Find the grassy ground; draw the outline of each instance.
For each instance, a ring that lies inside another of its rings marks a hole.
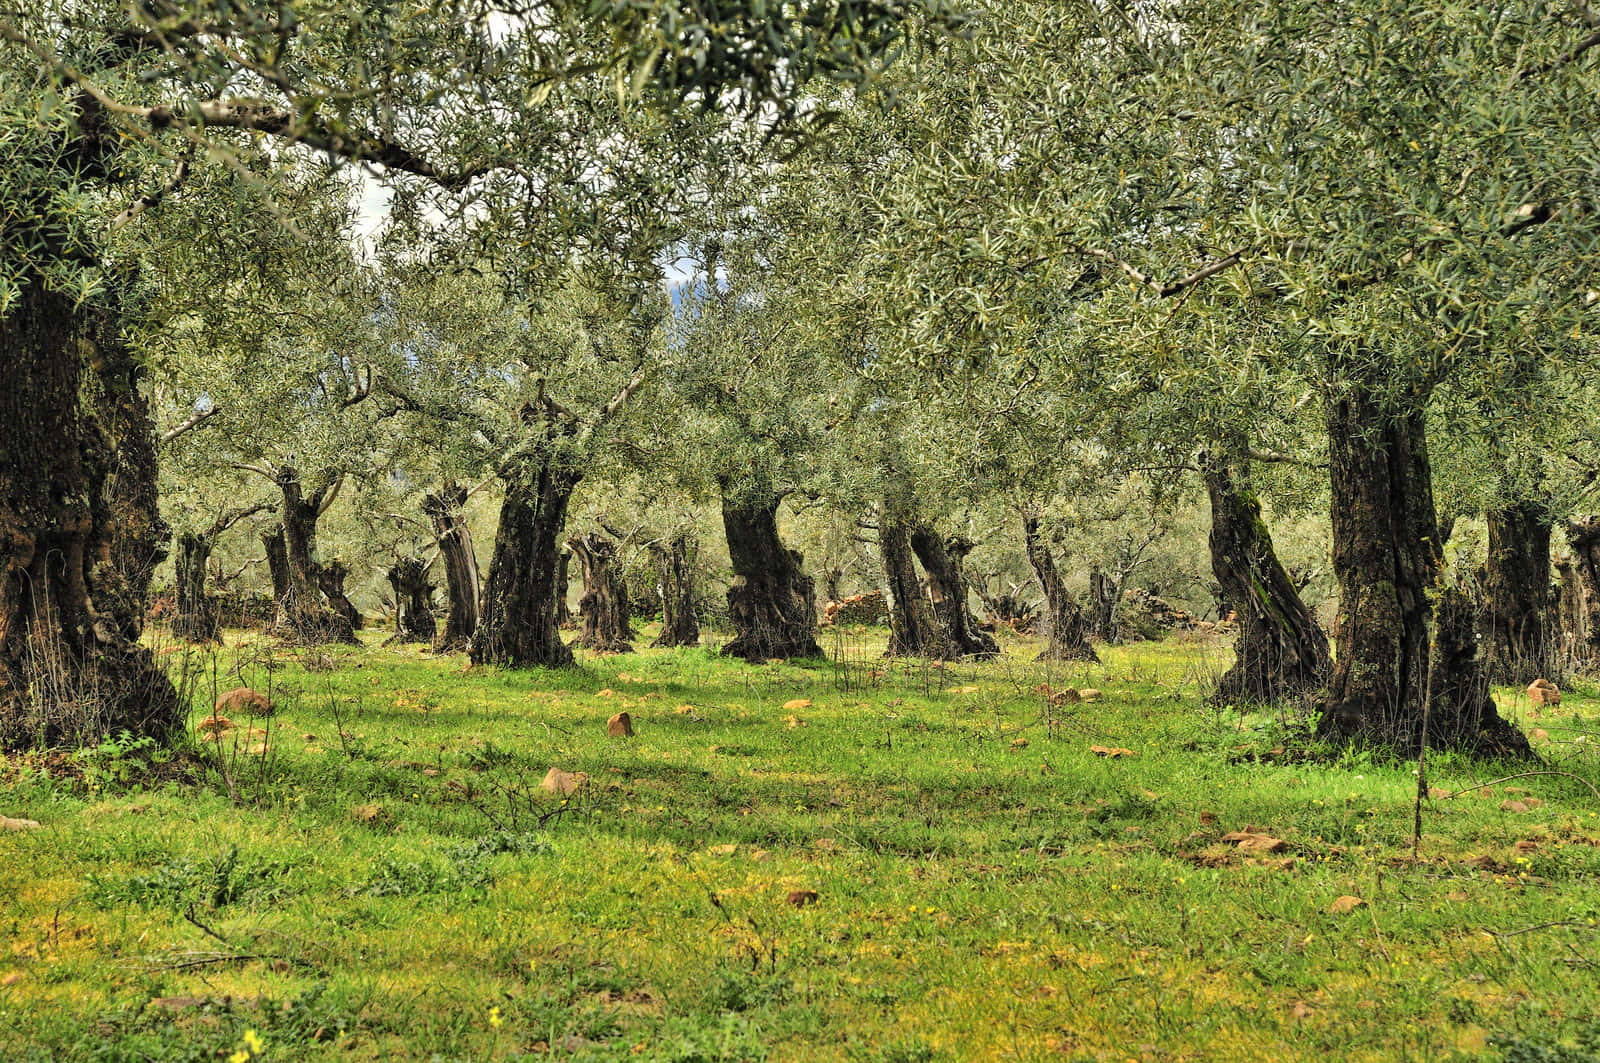
[[[1410,859],[1415,765],[1302,759],[1280,719],[1202,707],[1198,684],[1227,661],[1221,645],[1162,643],[1108,649],[1104,665],[1047,672],[1018,641],[998,663],[942,669],[877,662],[882,631],[833,637],[834,664],[744,666],[697,651],[658,651],[592,660],[572,673],[470,671],[412,648],[294,652],[246,642],[192,661],[198,721],[219,687],[268,688],[281,707],[264,740],[233,733],[204,761],[113,745],[71,759],[13,763],[0,786],[0,814],[40,821],[38,830],[0,832],[0,1059],[491,1059],[550,1053],[574,1059],[758,1060],[1119,1059],[1591,1059],[1582,1046],[1599,1042],[1600,801],[1580,782],[1547,774],[1426,803],[1419,862]],[[1500,699],[1536,732],[1552,766],[1595,779],[1596,700],[1576,695],[1536,720],[1509,690]],[[1446,761],[1430,780],[1442,793],[1484,782],[1493,767]],[[1101,701],[1050,709],[1036,684],[1098,686]],[[565,803],[538,785],[552,765],[589,778]],[[604,721],[620,709],[633,714],[636,738],[608,738]],[[1096,756],[1094,745],[1132,750],[1132,757]],[[1225,840],[1248,829],[1270,841]]]

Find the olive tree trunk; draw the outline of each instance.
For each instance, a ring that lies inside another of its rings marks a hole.
[[[617,564],[617,544],[599,533],[591,533],[568,540],[568,546],[580,560],[584,590],[579,606],[582,623],[577,645],[598,652],[630,654],[633,650],[628,593]]]
[[[283,528],[280,522],[260,536],[263,546],[273,589],[273,608],[267,628],[267,634],[275,634],[286,621],[286,604],[290,587],[288,555]]]
[[[1046,647],[1038,656],[1039,660],[1099,661],[1098,655],[1089,641],[1089,623],[1082,610],[1066,588],[1048,544],[1043,539],[1037,518],[1030,514],[1023,518],[1025,549],[1028,559],[1045,595],[1048,626],[1048,639]]]
[[[104,325],[94,327],[71,298],[48,289],[38,278],[25,277],[8,316],[0,319],[0,747],[90,743],[123,731],[164,741],[181,726],[185,708],[149,650],[137,643],[145,607],[138,575],[130,580],[115,560],[118,525],[127,512],[117,498],[154,498],[153,482],[131,482],[153,476],[153,462],[119,452],[119,444],[142,451],[152,430],[144,404],[118,400],[119,410],[109,417],[102,399],[137,380],[121,343],[104,343]],[[114,470],[127,479],[120,488],[113,481]]]
[[[698,544],[694,537],[684,533],[675,535],[664,545],[658,542],[650,546],[658,567],[663,614],[662,631],[652,644],[656,647],[697,646],[701,639],[695,599],[695,564],[698,553]]]
[[[1217,703],[1270,704],[1320,689],[1332,667],[1327,638],[1277,557],[1270,533],[1262,519],[1260,503],[1245,484],[1246,476],[1221,459],[1206,458],[1201,462],[1212,514],[1209,542],[1212,569],[1222,597],[1237,614],[1238,630],[1234,663],[1219,681],[1212,697]]]
[[[317,556],[316,534],[327,486],[309,496],[305,495],[297,470],[287,465],[276,471],[274,478],[282,495],[281,516],[286,563],[287,589],[281,601],[279,635],[285,634],[282,625],[287,625],[287,636],[300,644],[315,644],[333,641],[355,644],[354,627],[350,618],[326,604],[323,597],[322,572]]]
[[[482,602],[482,613],[469,650],[473,663],[515,667],[567,667],[573,664],[572,652],[559,637],[557,578],[568,506],[582,474],[545,462],[527,470],[518,470],[508,480]]]
[[[467,491],[450,480],[440,490],[425,497],[422,507],[432,523],[444,569],[448,611],[443,629],[439,632],[432,648],[437,653],[461,652],[467,649],[478,624],[479,612],[479,570],[471,531],[460,512],[467,499]]]
[[[803,570],[803,556],[783,545],[777,525],[778,497],[771,495],[753,500],[736,497],[724,489],[721,508],[729,552],[735,579],[727,594],[730,616],[737,635],[722,652],[754,662],[776,659],[821,657],[822,653],[815,639],[817,620],[814,582]]]
[[[1570,656],[1577,663],[1591,667],[1600,657],[1600,518],[1592,515],[1568,523],[1566,533],[1573,555],[1570,563],[1571,587],[1563,593],[1563,615]]]
[[[887,502],[883,507],[879,534],[880,548],[890,601],[890,635],[886,656],[939,658],[944,656],[946,644],[917,570],[912,541],[912,519],[902,506]]]
[[[319,566],[317,572],[317,583],[332,609],[349,623],[353,631],[363,629],[365,621],[363,616],[347,595],[345,585],[349,572],[348,568],[340,561],[336,559],[327,564]]]
[[[427,564],[418,558],[401,558],[387,570],[386,577],[394,594],[396,605],[395,634],[387,641],[404,643],[413,642],[426,642],[432,644],[437,634],[437,625],[433,612],[433,594],[435,587],[429,578]]]
[[[1559,671],[1552,628],[1553,608],[1551,597],[1551,547],[1553,521],[1544,505],[1525,500],[1487,513],[1488,555],[1486,568],[1484,630],[1486,637],[1486,671],[1491,682],[1524,685],[1540,677],[1549,678]]]
[[[1527,738],[1498,715],[1469,627],[1463,635],[1452,597],[1440,591],[1441,603],[1448,606],[1435,628],[1431,596],[1438,588],[1442,566],[1441,538],[1434,505],[1422,405],[1397,411],[1385,405],[1377,392],[1356,382],[1343,385],[1327,397],[1334,570],[1341,590],[1335,637],[1337,649],[1317,734],[1334,741],[1372,743],[1410,754],[1421,748],[1426,705],[1428,746],[1507,755],[1528,755]],[[1440,642],[1430,666],[1430,633]]]
[[[969,590],[960,564],[973,545],[961,537],[941,538],[930,525],[919,521],[911,526],[910,543],[928,578],[928,588],[942,643],[939,656],[946,659],[975,658],[992,658],[998,656],[1000,647],[992,637],[978,629],[968,607]]]

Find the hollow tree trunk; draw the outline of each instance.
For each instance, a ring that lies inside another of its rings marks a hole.
[[[539,666],[566,667],[574,663],[571,651],[560,639],[557,624],[557,577],[562,540],[570,497],[581,479],[581,474],[544,463],[530,476],[518,475],[508,482],[482,602],[482,613],[470,649],[472,662],[516,667]]]
[[[150,433],[147,412],[140,403],[123,407],[135,431],[119,433],[106,425],[103,405],[84,401],[101,386],[96,376],[130,373],[121,344],[100,346],[72,299],[45,288],[36,278],[24,276],[10,315],[0,319],[0,748],[94,742],[122,731],[164,740],[181,726],[184,710],[169,679],[136,639],[144,611],[137,579],[129,583],[113,559],[119,508],[112,504],[111,473],[122,466],[117,441]],[[130,458],[125,476],[150,476],[154,465]],[[138,484],[132,494],[153,496],[150,484]]]
[[[1037,518],[1027,514],[1024,518],[1024,545],[1029,562],[1045,594],[1049,628],[1046,648],[1038,656],[1038,660],[1064,660],[1099,661],[1098,655],[1089,641],[1089,625],[1083,612],[1066,588],[1048,545],[1041,535]]]
[[[1556,664],[1551,628],[1550,557],[1553,522],[1546,508],[1536,502],[1524,501],[1487,513],[1488,543],[1485,589],[1486,670],[1491,682],[1526,685],[1536,678],[1553,676]]]
[[[386,576],[395,596],[396,606],[396,629],[389,642],[433,642],[438,632],[432,606],[432,598],[435,587],[428,577],[428,566],[419,558],[401,558],[388,569]]]
[[[577,645],[599,652],[628,653],[633,652],[628,593],[617,562],[617,544],[597,532],[568,540],[568,545],[581,562],[584,591],[579,605],[582,625]]]
[[[558,627],[564,629],[575,625],[568,600],[570,584],[569,572],[572,555],[569,550],[562,550],[557,564],[556,583],[556,623]]]
[[[324,604],[316,548],[317,523],[320,517],[319,492],[312,498],[305,497],[297,470],[286,466],[278,471],[275,478],[282,495],[282,526],[287,565],[287,592],[282,600],[281,617],[295,641],[307,644],[335,641],[357,643],[350,619]]]
[[[910,526],[910,544],[928,577],[928,589],[939,628],[939,656],[948,659],[997,657],[999,653],[998,645],[992,637],[976,628],[968,608],[968,589],[960,564],[970,546],[965,539],[955,538],[945,540],[928,524],[918,521]]]
[[[289,563],[282,524],[278,524],[260,536],[264,548],[273,590],[273,610],[267,629],[268,634],[274,634],[286,620],[286,605],[290,588]]]
[[[912,526],[907,514],[897,504],[885,503],[880,526],[880,547],[891,607],[890,620],[890,635],[886,656],[942,658],[945,645],[929,599],[925,593],[916,568],[915,555],[911,544]]]
[[[1223,459],[1204,459],[1202,469],[1209,496],[1212,520],[1209,542],[1212,570],[1220,589],[1220,596],[1237,615],[1238,633],[1234,646],[1235,660],[1210,696],[1218,703],[1253,704],[1273,703],[1318,689],[1327,678],[1331,663],[1327,638],[1299,594],[1294,582],[1277,559],[1270,532],[1262,519],[1259,501],[1246,485],[1244,473],[1238,473]]]
[[[1567,527],[1568,541],[1573,553],[1571,568],[1573,573],[1574,591],[1565,596],[1568,613],[1567,626],[1574,660],[1589,665],[1600,659],[1600,518],[1592,515],[1569,523]]]
[[[203,532],[186,531],[177,537],[177,552],[174,559],[176,613],[172,625],[173,635],[193,643],[213,643],[222,641],[218,604],[206,591],[206,572],[213,545],[211,537]]]
[[[681,533],[672,537],[668,544],[654,543],[651,548],[658,566],[663,614],[662,631],[652,645],[656,647],[698,646],[700,635],[694,590],[694,567],[699,545],[692,536]]]
[[[1514,755],[1529,754],[1526,738],[1498,715],[1468,629],[1464,638],[1455,613],[1455,591],[1441,590],[1442,611],[1434,635],[1441,645],[1430,666],[1430,597],[1442,571],[1441,539],[1434,506],[1423,410],[1391,412],[1374,391],[1352,382],[1327,398],[1334,570],[1341,590],[1335,637],[1337,651],[1318,728],[1319,736],[1342,742],[1369,742],[1412,754],[1421,746],[1425,705],[1429,705],[1427,735],[1431,747]]]
[[[817,620],[814,581],[803,572],[803,556],[782,544],[777,525],[778,498],[770,495],[755,502],[734,497],[725,487],[722,497],[723,522],[735,579],[726,596],[736,636],[722,652],[754,662],[776,659],[821,657],[822,652],[815,639]]]
[[[349,573],[347,567],[337,559],[326,565],[319,565],[317,572],[318,585],[333,610],[348,622],[353,630],[361,630],[364,626],[364,617],[348,597],[344,586]]]
[[[466,490],[450,480],[437,492],[424,498],[423,507],[432,522],[444,568],[448,611],[444,627],[437,637],[432,650],[439,653],[466,651],[478,623],[479,609],[479,571],[470,528],[459,513],[467,498]]]

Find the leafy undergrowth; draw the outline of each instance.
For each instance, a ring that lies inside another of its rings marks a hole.
[[[0,778],[0,812],[43,826],[0,833],[0,1058],[121,1060],[495,1058],[720,1060],[1195,1059],[1592,1059],[1599,1050],[1600,808],[1582,782],[1556,774],[1492,783],[1494,765],[1436,760],[1418,860],[1412,862],[1413,765],[1303,754],[1299,719],[1203,706],[1200,684],[1227,662],[1223,645],[1173,642],[1106,649],[1100,666],[1034,665],[1035,645],[1014,639],[1002,661],[942,668],[877,660],[881,631],[833,636],[833,663],[745,665],[691,650],[596,658],[572,673],[483,671],[411,648],[295,652],[247,640],[190,661],[200,722],[216,692],[246,682],[278,702],[274,718],[248,721],[172,763],[137,744],[13,763]],[[1596,702],[1589,689],[1538,715],[1511,690],[1500,701],[1530,729],[1553,767],[1593,780]],[[539,788],[551,766],[588,778],[565,799]],[[1041,687],[1097,687],[1099,700],[1053,706]],[[630,712],[636,737],[607,737],[606,718]]]

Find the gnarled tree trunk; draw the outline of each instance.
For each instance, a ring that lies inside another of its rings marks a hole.
[[[357,642],[351,620],[324,603],[316,545],[316,534],[325,487],[308,497],[304,494],[297,470],[287,466],[277,470],[274,478],[282,494],[282,527],[287,565],[287,592],[281,600],[280,617],[295,641],[306,644],[339,641],[353,644]]]
[[[1571,659],[1585,665],[1593,665],[1600,657],[1600,517],[1591,515],[1568,523],[1567,536],[1573,555],[1570,565],[1574,589],[1563,596]]]
[[[438,632],[432,606],[433,584],[428,577],[428,567],[420,558],[401,558],[388,569],[386,576],[394,594],[396,605],[396,622],[395,633],[388,642],[433,642]]]
[[[1234,664],[1221,678],[1211,698],[1219,703],[1273,703],[1319,689],[1332,667],[1326,635],[1301,599],[1296,586],[1276,556],[1271,535],[1263,521],[1259,502],[1244,484],[1245,476],[1236,474],[1223,459],[1206,458],[1201,461],[1213,518],[1209,540],[1212,570],[1220,588],[1220,596],[1237,615],[1238,629]]]
[[[521,667],[539,666],[566,667],[573,664],[572,652],[559,638],[557,578],[568,505],[582,474],[545,462],[531,472],[512,476],[508,481],[487,580],[481,601],[482,611],[470,652],[473,663]]]
[[[977,629],[968,607],[968,587],[960,564],[973,545],[961,537],[941,538],[929,524],[919,521],[911,524],[910,544],[928,577],[928,588],[939,630],[941,644],[939,656],[946,659],[975,658],[993,658],[999,655],[999,646],[991,636]]]
[[[695,538],[683,532],[673,536],[667,544],[655,543],[650,546],[658,567],[663,614],[662,631],[652,645],[656,647],[698,646],[700,635],[694,590],[694,570],[699,547]]]
[[[562,549],[557,565],[555,610],[557,627],[564,629],[575,626],[573,615],[568,601],[570,584],[570,564],[572,557],[570,550]]]
[[[1367,742],[1414,754],[1421,746],[1426,705],[1430,747],[1526,756],[1530,749],[1524,736],[1499,716],[1471,639],[1462,640],[1454,614],[1443,616],[1436,632],[1442,650],[1433,659],[1430,683],[1430,601],[1442,569],[1441,538],[1434,505],[1422,407],[1396,411],[1386,408],[1378,392],[1353,381],[1327,396],[1334,569],[1341,591],[1335,636],[1337,651],[1318,728],[1319,736],[1343,742]]]
[[[344,586],[349,573],[347,567],[340,561],[336,559],[325,565],[319,565],[317,573],[318,585],[334,611],[350,623],[352,630],[361,630],[364,626],[364,617],[348,597]]]
[[[185,531],[176,538],[178,548],[174,560],[176,611],[172,624],[173,636],[198,644],[221,642],[221,633],[218,605],[206,589],[206,567],[212,551],[212,541],[202,532]]]
[[[1091,635],[1107,643],[1118,643],[1117,617],[1120,589],[1116,581],[1097,567],[1092,567],[1090,573],[1089,604],[1086,620]]]
[[[1486,568],[1484,626],[1487,639],[1485,667],[1491,682],[1525,685],[1540,677],[1552,678],[1558,669],[1551,629],[1553,611],[1550,593],[1552,519],[1544,505],[1527,500],[1487,513],[1488,555]]]
[[[1068,591],[1055,563],[1053,556],[1040,531],[1038,519],[1030,514],[1023,517],[1025,552],[1045,595],[1049,629],[1047,646],[1038,656],[1038,660],[1060,660],[1099,661],[1098,655],[1089,641],[1089,625],[1084,613]]]
[[[448,611],[445,623],[432,648],[437,653],[461,652],[467,649],[478,624],[479,608],[479,572],[471,530],[459,512],[467,499],[467,491],[452,481],[447,481],[438,492],[426,496],[422,507],[431,520],[444,566]]]
[[[803,572],[803,556],[782,544],[777,525],[778,497],[771,495],[754,500],[734,496],[725,487],[722,496],[722,516],[735,579],[726,596],[736,636],[722,652],[754,662],[775,659],[819,657],[823,655],[815,639],[817,620],[814,581]]]
[[[263,546],[273,589],[273,611],[267,630],[268,634],[275,634],[286,621],[286,604],[290,588],[289,565],[284,533],[281,522],[260,535]]]
[[[111,557],[128,588],[128,603],[141,609],[139,617],[122,616],[119,620],[124,636],[136,640],[142,631],[142,609],[147,602],[155,569],[166,557],[170,530],[159,513],[156,441],[149,404],[142,391],[143,366],[128,352],[117,312],[101,308],[88,314],[99,370],[88,377],[97,383],[96,404],[115,450],[116,462],[107,472],[106,499],[113,516],[111,531]]]
[[[584,591],[579,608],[583,623],[577,645],[599,652],[616,653],[632,653],[632,633],[627,590],[617,566],[617,544],[598,533],[591,533],[568,540],[568,545],[581,562]]]
[[[916,567],[915,554],[911,544],[912,522],[904,507],[887,501],[883,507],[879,533],[880,547],[890,602],[890,635],[886,656],[937,658],[944,657],[945,643]]]
[[[130,427],[116,431],[95,395],[106,393],[98,375],[129,382],[133,371],[120,344],[96,344],[105,326],[92,327],[72,299],[25,275],[10,314],[0,320],[0,748],[94,742],[123,731],[164,740],[181,726],[184,713],[172,684],[137,638],[145,609],[137,574],[131,582],[116,561],[117,522],[125,516],[113,498],[154,497],[150,484],[128,484],[114,490],[113,471],[122,468],[119,440],[132,446],[153,430],[142,403],[123,403],[110,420],[126,416]],[[132,457],[123,473],[131,479],[152,474],[154,465]]]

